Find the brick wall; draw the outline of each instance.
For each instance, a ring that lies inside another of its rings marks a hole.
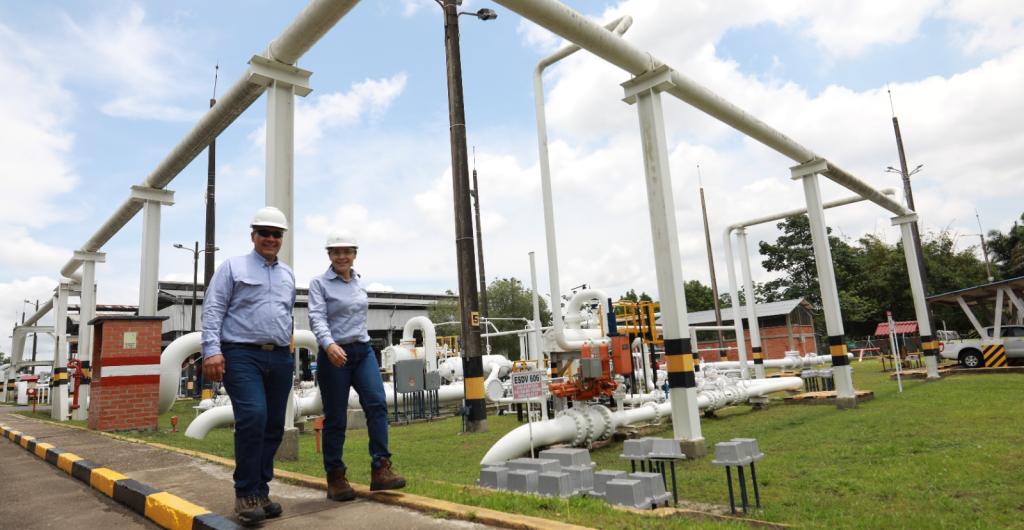
[[[161,347],[161,329],[163,317],[100,317],[94,321],[96,330],[94,334],[93,373],[88,419],[88,424],[91,429],[106,431],[129,430],[153,430],[157,428],[159,394],[159,367]],[[126,340],[126,334],[135,333],[134,346]]]
[[[762,350],[765,359],[779,359],[784,357],[784,352],[791,348],[786,326],[760,328]],[[793,340],[793,349],[803,354],[817,352],[813,334],[813,326],[793,324],[792,328]],[[704,361],[716,361],[721,360],[717,351],[718,345],[717,340],[701,340],[698,344],[699,354]],[[744,331],[749,360],[753,358],[749,355],[750,347],[750,333],[748,329]],[[728,360],[737,361],[738,357],[736,350],[732,349],[727,351]],[[735,340],[724,340],[726,348],[735,348],[736,344]]]

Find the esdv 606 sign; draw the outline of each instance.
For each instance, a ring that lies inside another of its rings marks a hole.
[[[543,381],[545,373],[542,369],[533,371],[517,372],[512,373],[512,391],[514,400],[520,400],[543,397]]]

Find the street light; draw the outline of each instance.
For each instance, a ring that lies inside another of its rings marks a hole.
[[[199,255],[208,249],[199,249],[199,242],[195,241],[194,248],[187,247],[179,243],[173,245],[174,248],[185,250],[193,253],[194,268],[193,279],[191,323],[191,330],[192,332],[196,331],[196,315],[197,299],[198,263]],[[217,247],[213,247],[213,252],[220,249]],[[206,287],[204,285],[204,293]]]

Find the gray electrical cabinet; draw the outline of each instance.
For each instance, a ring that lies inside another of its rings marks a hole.
[[[394,378],[395,390],[400,393],[406,393],[419,392],[424,390],[424,377],[425,363],[423,359],[408,359],[399,361],[394,364]]]
[[[438,371],[428,371],[425,375],[424,389],[428,391],[438,390],[440,386],[441,377]]]

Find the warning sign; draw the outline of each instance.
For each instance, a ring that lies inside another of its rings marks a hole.
[[[542,370],[533,370],[535,371],[515,372],[511,374],[512,380],[512,391],[514,400],[520,400],[543,397],[543,383],[545,372]]]

